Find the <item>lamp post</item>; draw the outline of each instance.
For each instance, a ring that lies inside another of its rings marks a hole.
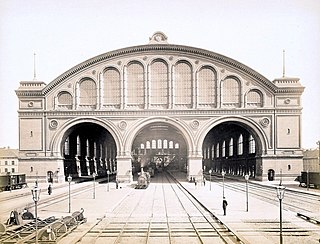
[[[226,171],[222,171],[221,174],[223,178],[223,199],[225,197],[224,190],[224,177],[226,173],[224,172]]]
[[[278,185],[276,189],[277,191],[277,196],[279,200],[280,206],[280,244],[284,243],[283,242],[282,231],[282,199],[284,198],[285,188],[287,188],[281,185],[279,185],[279,187]]]
[[[107,175],[108,181],[107,186],[107,190],[109,193],[109,178],[110,172],[111,171],[107,170]]]
[[[38,222],[37,217],[38,219],[37,212],[37,204],[39,200],[40,195],[40,191],[41,191],[37,186],[37,185],[32,189],[31,190],[31,191],[34,203],[35,203],[35,220],[36,228],[35,243],[38,243]]]
[[[71,210],[71,190],[70,186],[72,179],[73,178],[69,175],[67,178],[67,180],[69,184],[69,211],[68,211],[70,214]]]
[[[210,186],[210,192],[211,190],[211,176],[212,170],[210,168],[209,172]]]
[[[248,213],[248,185],[249,175],[247,174],[245,175],[246,185],[246,210]]]
[[[93,199],[95,199],[95,181],[96,173],[94,173],[92,174],[93,178]]]

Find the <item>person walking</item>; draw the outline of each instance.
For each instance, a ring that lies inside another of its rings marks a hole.
[[[228,204],[226,199],[224,198],[226,197],[223,197],[223,201],[222,205],[224,213],[225,216],[226,214],[226,209]]]
[[[52,191],[52,187],[50,183],[48,187],[48,194],[51,195]]]

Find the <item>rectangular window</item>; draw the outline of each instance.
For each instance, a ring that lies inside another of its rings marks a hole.
[[[15,161],[12,161],[12,165],[15,165]]]
[[[15,168],[12,168],[11,171],[13,173],[15,173]]]

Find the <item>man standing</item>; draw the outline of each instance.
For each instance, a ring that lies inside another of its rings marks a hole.
[[[226,209],[228,204],[226,199],[224,198],[226,197],[223,197],[223,201],[222,205],[224,213],[225,216],[226,214]]]

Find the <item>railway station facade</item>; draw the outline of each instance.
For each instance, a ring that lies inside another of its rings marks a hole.
[[[76,177],[88,177],[95,173],[99,175],[116,174],[118,182],[131,182],[133,173],[143,167],[151,164],[161,167],[168,167],[187,172],[187,177],[201,178],[203,173],[210,171],[219,174],[223,171],[227,174],[241,177],[247,174],[258,180],[293,179],[299,175],[302,170],[301,127],[301,98],[304,88],[297,78],[282,77],[271,81],[247,66],[230,58],[204,49],[167,43],[167,36],[161,32],[156,32],[149,39],[149,44],[129,47],[105,53],[87,60],[66,71],[48,84],[40,81],[21,81],[20,86],[16,91],[19,101],[19,171],[27,174],[28,179],[50,180],[61,182],[69,175]]]

